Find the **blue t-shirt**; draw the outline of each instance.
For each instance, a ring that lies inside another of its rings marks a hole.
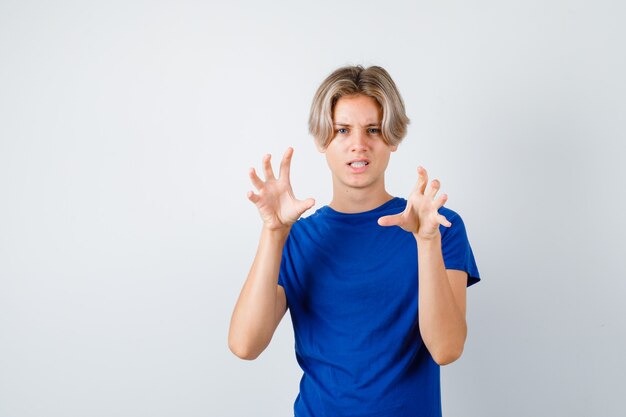
[[[418,326],[418,283],[417,246],[413,235],[397,227],[382,227],[377,224],[378,217],[403,212],[407,200],[395,198],[373,210],[354,214],[340,213],[326,206],[294,224],[284,247],[278,283],[284,288],[294,329],[296,358],[303,371],[299,394],[294,403],[295,417],[404,417],[441,416],[440,370],[423,343]],[[468,286],[478,282],[480,277],[461,217],[449,208],[441,207],[438,211],[452,223],[450,229],[440,225],[443,258],[446,268],[462,270],[468,273]]]

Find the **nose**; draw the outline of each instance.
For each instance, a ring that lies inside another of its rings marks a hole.
[[[365,132],[364,132],[359,129],[354,132],[351,143],[351,151],[356,152],[366,150],[368,145],[367,142],[367,138]]]

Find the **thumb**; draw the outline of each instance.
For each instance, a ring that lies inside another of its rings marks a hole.
[[[306,200],[298,201],[298,203],[297,208],[299,213],[301,214],[313,207],[315,204],[315,200],[312,198],[307,198]]]
[[[377,223],[381,226],[394,226],[399,224],[401,219],[402,213],[397,214],[385,216],[379,218]]]

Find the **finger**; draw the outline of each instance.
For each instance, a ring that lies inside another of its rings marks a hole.
[[[275,178],[271,165],[271,156],[270,154],[266,154],[263,159],[263,166],[265,178],[266,181],[275,179]]]
[[[288,180],[289,180],[290,172],[290,166],[293,153],[293,148],[289,147],[286,151],[281,162],[280,169],[279,178],[284,178]]]
[[[419,191],[420,194],[424,194],[425,188],[428,181],[428,178],[426,170],[422,167],[420,165],[417,169],[418,175],[418,180],[416,185],[415,190]]]
[[[445,216],[441,215],[438,215],[438,217],[439,223],[446,227],[450,227],[452,224],[447,220]]]
[[[251,202],[255,204],[260,200],[260,196],[251,191],[248,191],[247,196],[247,197]]]
[[[385,227],[399,225],[401,222],[402,217],[402,213],[398,213],[400,214],[393,215],[383,216],[378,219],[378,224]]]
[[[434,199],[437,193],[440,189],[441,184],[440,184],[439,180],[436,179],[431,182],[431,186],[427,193],[426,194],[429,198]]]
[[[249,175],[250,178],[253,184],[257,190],[259,190],[263,187],[264,183],[263,182],[258,176],[254,168],[250,168]]]
[[[438,209],[442,207],[447,201],[448,200],[448,196],[447,194],[443,194],[435,201],[435,205],[436,209]]]
[[[308,198],[302,201],[298,201],[298,211],[300,215],[311,208],[315,205],[315,200],[312,198]]]

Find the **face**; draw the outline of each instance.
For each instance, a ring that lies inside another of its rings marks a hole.
[[[325,155],[333,176],[333,183],[335,191],[348,191],[352,189],[367,189],[374,192],[384,192],[384,173],[389,161],[390,153],[396,150],[398,146],[390,146],[384,141],[381,130],[382,116],[382,110],[374,98],[362,95],[342,96],[336,103],[333,114],[334,136],[326,148],[320,149]]]

